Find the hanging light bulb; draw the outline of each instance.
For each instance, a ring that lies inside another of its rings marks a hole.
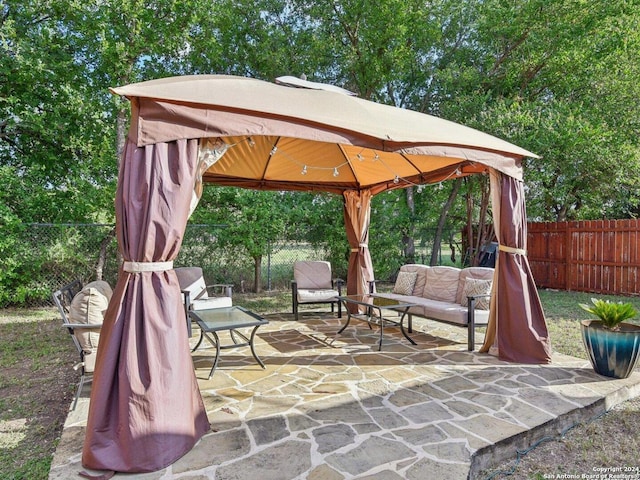
[[[255,141],[251,138],[253,137],[248,137],[247,141],[249,146],[252,147],[256,146],[255,145]]]
[[[456,168],[455,173],[456,176],[460,176],[461,175],[461,171],[460,168]]]
[[[375,161],[379,160],[379,156],[377,152],[374,153],[373,161]]]
[[[308,166],[304,165],[302,170],[301,173],[302,175],[306,175],[307,173],[307,167]]]
[[[364,159],[364,158],[361,153],[358,153],[356,156],[357,159],[362,162]]]
[[[339,172],[337,167],[335,167],[333,172],[333,176],[335,177],[339,176]]]
[[[423,189],[424,189],[424,185],[420,184],[419,186],[418,184],[417,191],[418,193],[422,193]]]
[[[394,179],[394,184],[398,184],[399,182],[399,177],[397,174]]]
[[[271,156],[275,155],[275,154],[277,151],[277,146],[276,148],[275,144],[271,150],[270,155]]]

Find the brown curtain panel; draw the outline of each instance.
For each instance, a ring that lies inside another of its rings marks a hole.
[[[149,472],[165,468],[189,451],[210,428],[196,380],[189,348],[180,288],[174,270],[157,262],[170,262],[178,255],[187,221],[196,173],[198,140],[179,140],[171,143],[161,143],[140,148],[128,140],[120,168],[118,189],[116,195],[116,222],[119,247],[125,262],[141,262],[139,270],[152,270],[131,273],[122,268],[102,328],[96,368],[94,375],[82,461],[86,468],[124,472]]]
[[[344,191],[344,214],[346,231],[351,250],[348,267],[347,284],[347,294],[363,294],[368,293],[368,282],[374,278],[371,258],[368,245],[370,217],[371,193],[368,189],[360,192],[356,191]]]
[[[497,265],[497,281],[491,306],[493,310],[486,340],[482,350],[486,352],[492,344],[497,347],[499,358],[507,361],[532,364],[550,363],[551,359],[551,346],[544,314],[526,254],[527,224],[523,183],[506,175],[498,174],[499,196],[499,206],[493,213],[499,215],[496,224],[499,242]]]

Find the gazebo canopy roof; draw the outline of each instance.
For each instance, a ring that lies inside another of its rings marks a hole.
[[[113,93],[128,97],[137,111],[135,129],[137,146],[185,138],[219,138],[229,147],[225,154],[203,173],[204,182],[255,189],[290,190],[322,190],[338,193],[348,190],[370,190],[374,193],[418,184],[438,182],[451,177],[479,173],[491,168],[522,180],[521,158],[537,156],[515,145],[480,131],[430,115],[360,99],[334,87],[283,77],[280,84],[242,77],[218,75],[200,75],[163,78],[111,89]],[[203,141],[201,149],[212,143]],[[291,88],[291,84],[308,88]]]

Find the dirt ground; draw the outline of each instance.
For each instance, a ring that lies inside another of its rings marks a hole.
[[[60,436],[80,374],[71,367],[79,360],[78,354],[67,334],[57,320],[14,324],[0,324],[0,336],[2,343],[0,378],[0,478],[31,479],[47,478],[51,458]]]
[[[544,440],[524,455],[489,472],[483,472],[482,479],[511,479],[515,480],[536,479],[583,478],[603,479],[616,478],[631,480],[640,480],[640,436],[637,429],[640,424],[640,396],[612,408],[602,416],[574,427],[567,431],[564,436]]]

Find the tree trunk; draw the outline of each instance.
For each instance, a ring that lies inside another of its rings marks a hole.
[[[474,242],[473,219],[473,183],[467,180],[466,205],[466,210],[467,216],[466,227],[467,233],[466,237],[467,241],[465,247],[464,266],[474,266]]]
[[[415,259],[415,240],[413,237],[413,220],[410,221],[410,225],[403,235],[402,239],[404,247],[404,255],[406,263],[414,263]],[[414,190],[412,186],[405,189],[407,206],[410,213],[411,219],[415,218],[415,211]]]
[[[262,256],[260,255],[254,258],[254,289],[256,293],[261,293],[262,289],[261,280],[262,258]]]
[[[431,254],[430,265],[433,266],[438,264],[439,255],[441,248],[442,236],[447,217],[450,210],[454,203],[462,183],[462,178],[457,178],[453,184],[450,194],[442,210],[441,211],[433,241],[432,252]],[[456,254],[452,253],[454,259]]]
[[[116,233],[116,229],[114,226],[103,239],[101,242],[98,260],[96,267],[96,280],[103,280],[103,272],[106,261],[107,252],[108,246],[115,237]]]
[[[126,127],[127,115],[127,111],[124,105],[118,110],[116,121],[116,140],[117,164],[119,168],[120,164],[124,150],[125,142],[127,131]]]

